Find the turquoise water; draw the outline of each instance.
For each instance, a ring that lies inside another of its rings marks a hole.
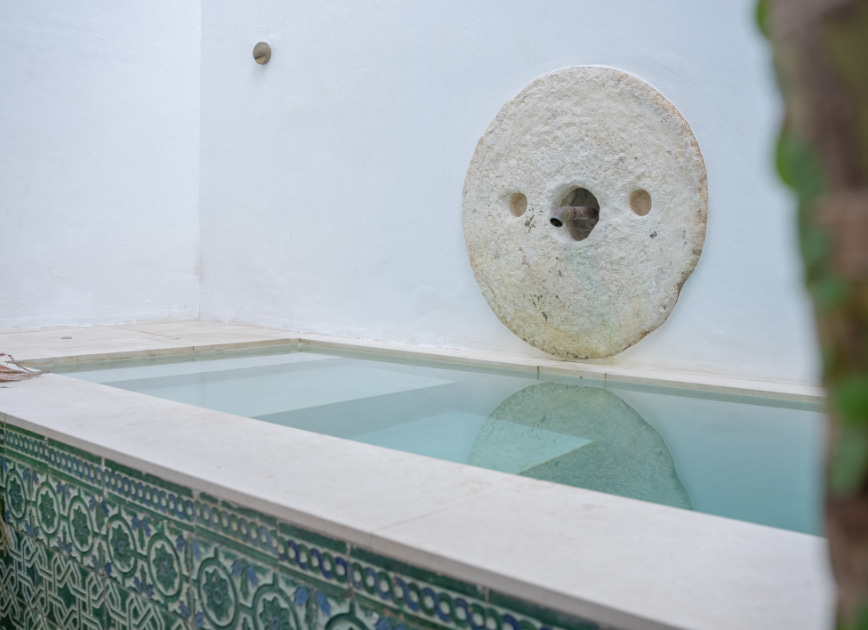
[[[755,399],[705,395],[669,389],[621,386],[560,378],[538,380],[535,373],[504,373],[308,352],[248,356],[225,354],[57,367],[55,372],[132,391],[292,427],[427,456],[806,533],[820,534],[822,411],[808,404],[775,404]]]

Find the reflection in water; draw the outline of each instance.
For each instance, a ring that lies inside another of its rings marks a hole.
[[[297,352],[288,354],[271,351],[240,356],[150,358],[142,361],[63,366],[59,370],[82,379],[274,423],[407,452],[682,507],[716,515],[813,534],[821,534],[823,412],[818,406],[671,392],[652,388],[615,392],[573,384],[557,385],[508,373],[493,373]]]
[[[467,460],[468,464],[516,473],[524,476],[692,510],[691,501],[678,476],[667,446],[659,434],[630,407],[610,391],[592,387],[543,382],[532,385],[510,396],[490,415],[476,437]],[[550,452],[552,457],[540,462],[536,454]]]

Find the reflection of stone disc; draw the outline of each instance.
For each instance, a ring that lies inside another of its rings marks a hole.
[[[504,324],[525,341],[547,352],[567,358],[608,357],[633,344],[665,322],[700,255],[705,236],[707,188],[704,163],[691,129],[672,104],[653,88],[634,76],[608,68],[578,67],[553,72],[534,81],[503,107],[480,140],[466,175],[463,208],[464,233],[471,264],[485,299]],[[599,214],[590,219],[571,220],[556,228],[550,221],[557,207],[584,206]]]
[[[691,502],[679,479],[667,446],[658,433],[631,408],[610,391],[591,387],[567,385],[543,382],[523,389],[505,400],[488,418],[479,433],[470,452],[467,464],[503,470],[502,462],[519,460],[535,436],[523,436],[529,428],[537,432],[539,439],[547,439],[550,435],[560,436],[563,441],[579,439],[583,445],[518,472],[525,476],[667,505],[691,509]],[[523,440],[513,440],[517,427],[522,429]]]

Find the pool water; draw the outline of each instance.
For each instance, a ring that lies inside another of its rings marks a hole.
[[[403,362],[301,351],[277,354],[273,352],[254,355],[203,355],[57,367],[51,371],[136,392],[283,425],[431,457],[811,534],[821,534],[822,411],[818,406],[636,386],[617,386],[594,381],[458,368],[438,363]]]

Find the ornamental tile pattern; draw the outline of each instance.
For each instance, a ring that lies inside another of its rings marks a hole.
[[[0,495],[8,537],[6,555],[0,551],[0,628],[98,630],[227,630],[601,630],[599,625],[566,616],[471,585],[359,549],[342,542],[127,467],[5,423],[0,423]]]

